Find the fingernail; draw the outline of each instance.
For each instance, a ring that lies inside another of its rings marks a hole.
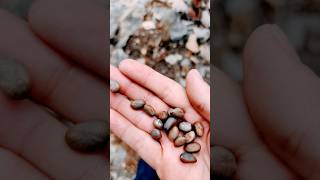
[[[289,40],[283,31],[277,25],[273,24],[274,25],[271,25],[271,32],[277,43],[279,43],[276,45],[280,47],[279,48],[283,49],[283,53],[287,53],[285,54],[293,59],[297,59],[296,54],[294,49],[289,41]]]
[[[203,79],[201,75],[197,69],[192,70],[194,71],[194,75],[197,79],[202,80],[203,80]]]

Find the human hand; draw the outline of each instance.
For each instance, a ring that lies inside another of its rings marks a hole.
[[[201,78],[194,69],[189,73],[187,79],[187,86],[186,90],[176,82],[164,76],[145,65],[143,65],[133,60],[124,60],[119,64],[119,69],[110,65],[110,78],[119,82],[120,86],[120,93],[115,94],[110,92],[110,127],[112,132],[126,143],[142,157],[148,164],[154,168],[161,179],[210,179],[210,132],[209,127],[210,115],[210,94],[209,87]],[[153,129],[152,118],[142,111],[133,110],[130,106],[130,101],[127,97],[131,99],[144,99],[146,103],[154,107],[157,112],[168,110],[169,106],[182,108],[185,112],[185,120],[193,123],[200,120],[204,126],[204,135],[200,138],[194,140],[201,145],[201,149],[199,153],[194,154],[197,159],[196,164],[185,164],[180,161],[179,156],[184,151],[182,147],[176,148],[167,136],[162,133],[162,137],[158,143],[150,136],[149,132]]]
[[[215,86],[213,103],[215,119],[215,132],[211,144],[226,146],[234,152],[238,161],[238,170],[234,179],[320,179],[319,170],[320,154],[318,141],[320,137],[318,120],[320,103],[319,94],[319,78],[307,67],[301,63],[299,58],[282,32],[275,25],[264,25],[256,30],[248,40],[244,53],[244,90],[220,71],[214,68],[214,80]]]
[[[108,163],[105,152],[86,154],[76,152],[70,149],[65,142],[64,137],[67,126],[60,122],[59,118],[49,113],[47,109],[53,110],[58,114],[75,123],[91,120],[107,120],[106,105],[107,107],[106,81],[108,77],[106,56],[105,51],[107,45],[105,37],[106,33],[105,8],[94,4],[93,1],[63,0],[54,1],[40,0],[34,3],[29,12],[28,23],[4,10],[0,10],[0,56],[12,58],[25,65],[30,75],[32,84],[30,97],[22,101],[13,101],[0,93],[0,158],[0,179],[60,179],[64,180],[77,179],[108,179],[107,167]],[[85,21],[86,17],[91,21]]]

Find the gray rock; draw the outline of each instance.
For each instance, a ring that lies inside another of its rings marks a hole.
[[[115,66],[118,66],[121,61],[129,57],[128,56],[120,47],[119,49],[117,49],[113,50],[112,54],[111,55],[111,61],[110,63]]]

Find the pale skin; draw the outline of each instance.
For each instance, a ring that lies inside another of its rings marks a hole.
[[[151,166],[155,169],[160,179],[210,179],[210,131],[209,127],[210,115],[210,88],[197,71],[192,69],[187,76],[187,84],[185,89],[174,81],[155,71],[149,67],[141,64],[133,60],[123,60],[118,68],[110,66],[110,79],[117,80],[120,84],[120,94],[115,94],[110,92],[110,125],[111,131],[131,147]],[[133,110],[130,106],[130,101],[127,97],[131,99],[144,99],[147,103],[154,107],[157,112],[168,110],[169,107],[181,107],[185,112],[185,120],[192,123],[199,121],[204,125],[204,135],[196,140],[201,146],[200,152],[194,154],[197,159],[196,163],[190,164],[182,163],[179,158],[183,151],[183,147],[177,148],[173,144],[168,138],[166,134],[162,131],[162,137],[159,142],[155,141],[149,134],[153,128],[152,122],[153,118],[149,116],[142,111]]]

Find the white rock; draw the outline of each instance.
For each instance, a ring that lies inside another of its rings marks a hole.
[[[207,28],[203,28],[195,27],[194,26],[193,31],[197,38],[198,39],[202,42],[206,42],[210,37],[210,30]]]
[[[195,34],[191,34],[188,39],[187,43],[186,44],[186,48],[192,52],[195,53],[199,52],[199,46],[197,42],[197,38]]]
[[[183,56],[179,54],[170,54],[172,55],[168,55],[165,59],[165,60],[168,64],[173,65],[177,63],[183,59]]]
[[[145,21],[142,23],[142,27],[146,30],[151,30],[156,28],[156,26],[154,22],[155,21]]]
[[[200,53],[199,55],[208,62],[210,62],[210,46],[207,44],[203,44],[205,45],[201,45],[199,49],[200,49]]]
[[[201,20],[202,24],[206,27],[210,27],[210,15],[209,11],[205,10],[207,11],[203,11],[201,16]]]

